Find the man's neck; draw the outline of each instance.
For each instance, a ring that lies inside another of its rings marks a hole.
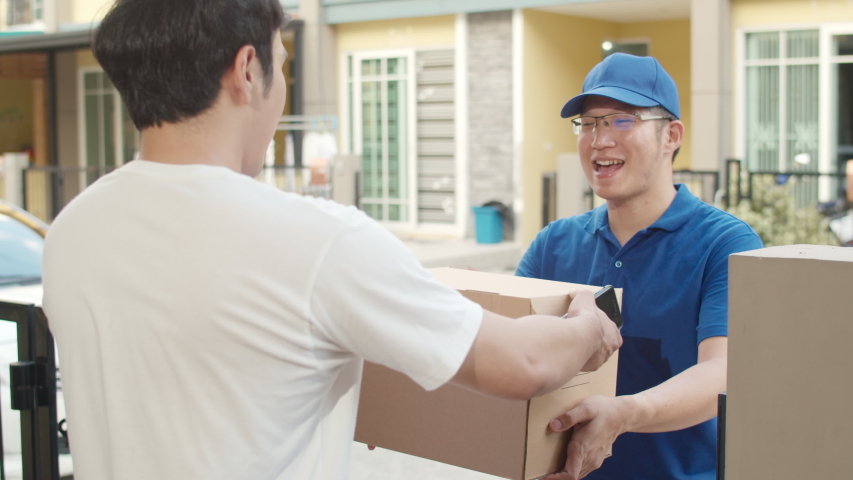
[[[622,203],[607,201],[609,227],[620,244],[624,245],[638,232],[650,226],[662,216],[671,204],[677,192],[670,182],[669,186],[663,186],[655,191]]]
[[[238,173],[242,173],[243,154],[238,135],[234,134],[238,127],[234,122],[215,115],[203,115],[205,116],[177,123],[168,123],[144,129],[141,136],[140,159],[166,164],[181,165],[196,164],[226,167]]]

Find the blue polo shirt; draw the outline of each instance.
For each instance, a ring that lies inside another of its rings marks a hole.
[[[676,197],[662,216],[649,227],[639,232],[622,247],[608,226],[608,213],[606,204],[584,214],[554,221],[540,232],[520,262],[515,275],[575,283],[623,288],[622,309],[624,323],[621,331],[624,342],[619,354],[617,395],[629,395],[654,387],[697,363],[698,343],[710,337],[727,335],[728,256],[733,253],[762,248],[762,241],[746,223],[727,213],[700,201],[683,185],[676,185]],[[716,418],[693,427],[673,432],[649,434],[626,433],[618,437],[613,447],[613,456],[586,478],[597,480],[661,480],[670,479],[715,480]]]

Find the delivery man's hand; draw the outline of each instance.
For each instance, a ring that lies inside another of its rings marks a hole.
[[[599,348],[589,359],[581,370],[586,372],[598,370],[622,344],[622,339],[618,328],[603,311],[596,306],[593,293],[587,290],[580,290],[570,293],[571,301],[567,314],[567,318],[581,317],[593,323],[594,341],[600,342]]]
[[[630,397],[616,397],[590,396],[573,409],[551,421],[549,427],[556,432],[563,432],[575,427],[568,447],[566,464],[563,472],[546,477],[549,480],[579,480],[601,466],[617,437],[627,430],[631,413]]]

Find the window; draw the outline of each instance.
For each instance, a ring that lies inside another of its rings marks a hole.
[[[610,55],[616,53],[624,53],[639,56],[648,56],[648,41],[619,41],[615,42],[611,41],[604,41],[602,44],[602,58],[605,58]]]
[[[414,164],[411,134],[414,123],[413,82],[413,52],[389,52],[384,54],[357,54],[348,57],[349,151],[362,154],[361,191],[361,208],[370,216],[380,221],[392,223],[410,223],[413,217],[414,200],[412,193],[410,174]]]
[[[742,149],[746,167],[752,171],[785,172],[830,172],[821,158],[820,142],[822,125],[821,116],[821,84],[820,29],[777,31],[746,33],[744,45],[744,141]],[[797,203],[802,206],[829,199],[829,178],[801,177],[793,189]]]
[[[118,93],[104,72],[100,70],[83,70],[81,75],[81,166],[90,167],[86,184],[90,183],[101,174],[134,159],[139,147],[139,135]]]
[[[7,26],[11,27],[14,26],[29,25],[43,21],[43,0],[7,0],[7,10],[6,12]]]
[[[818,28],[745,32],[742,37],[740,79],[738,109],[738,153],[751,171],[761,170],[773,172],[811,172],[825,175],[802,179],[795,186],[796,201],[800,206],[843,198],[846,194],[846,183],[831,175],[844,173],[847,161],[853,159],[853,24],[824,24]]]
[[[346,76],[344,91],[346,109],[342,143],[345,151],[362,155],[361,190],[360,209],[395,230],[446,233],[456,230],[457,215],[455,139],[455,118],[454,49],[437,49],[419,51],[408,50],[352,53],[344,57]]]

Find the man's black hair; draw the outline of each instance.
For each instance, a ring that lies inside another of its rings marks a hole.
[[[265,88],[269,89],[273,76],[272,39],[276,31],[283,27],[286,17],[278,0],[118,0],[100,24],[93,45],[94,54],[126,104],[131,118],[139,130],[166,122],[174,123],[197,116],[212,106],[221,91],[221,78],[232,65],[238,51],[245,45],[253,45],[263,70]]]

